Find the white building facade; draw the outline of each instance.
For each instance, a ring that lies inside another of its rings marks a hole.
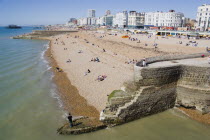
[[[84,17],[86,18],[81,18],[77,20],[77,25],[81,26],[88,25],[96,25],[96,19],[98,18],[92,17],[93,18],[89,17]]]
[[[93,9],[88,9],[87,17],[95,17],[97,15],[95,13],[97,12]]]
[[[122,11],[124,12],[120,12],[115,15],[113,19],[113,26],[121,28],[124,28],[128,26],[128,15],[127,11]]]
[[[128,27],[131,28],[141,28],[142,27],[143,29],[145,17],[145,13],[139,13],[135,11],[130,11],[128,14]]]
[[[209,30],[210,26],[210,5],[205,4],[203,5],[198,7],[197,14],[196,23],[195,28],[200,30],[203,31]]]
[[[112,26],[113,24],[113,20],[114,16],[112,15],[104,15],[106,16],[99,17],[97,18],[96,25],[103,26]]]
[[[104,21],[104,16],[100,17],[97,17],[96,21],[96,25],[101,26],[103,26],[105,24]]]
[[[179,12],[175,12],[174,10],[170,10],[169,12],[151,12],[145,13],[145,26],[153,26],[164,27],[162,26],[171,27],[181,27],[183,24],[183,20],[184,14]]]
[[[80,18],[77,20],[77,24],[80,26],[87,25],[87,18]]]

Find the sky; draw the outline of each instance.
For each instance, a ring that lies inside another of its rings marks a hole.
[[[135,10],[139,12],[150,12],[161,11],[166,12],[172,9],[178,12],[183,12],[186,18],[187,17],[195,19],[196,17],[197,7],[203,4],[210,4],[210,0],[0,0],[0,26],[4,26],[9,24],[26,25],[40,25],[59,24],[63,24],[67,22],[71,17],[78,18],[87,16],[87,9],[96,9],[96,16],[103,16],[106,10],[111,10],[112,14],[126,10],[130,11],[131,10]]]

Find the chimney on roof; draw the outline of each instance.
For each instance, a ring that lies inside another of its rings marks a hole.
[[[169,12],[175,12],[175,10],[169,10]]]

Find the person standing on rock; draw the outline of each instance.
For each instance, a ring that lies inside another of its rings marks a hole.
[[[145,67],[146,67],[147,63],[146,65],[146,58],[144,58],[142,62],[142,66]]]
[[[67,117],[69,121],[69,122],[71,129],[73,127],[73,123],[71,114],[69,113],[68,117]]]

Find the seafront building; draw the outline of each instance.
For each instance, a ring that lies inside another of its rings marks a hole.
[[[179,29],[184,28],[188,30],[195,29],[195,25],[196,21],[195,19],[191,19],[189,18],[183,17],[183,20],[182,27],[178,27],[181,28]]]
[[[107,10],[104,16],[98,17],[96,20],[96,25],[101,26],[113,26],[113,21],[114,15],[111,15],[111,11],[109,10]]]
[[[77,25],[81,26],[88,25],[96,25],[96,22],[97,18],[95,16],[96,11],[92,9],[88,9],[88,13],[87,14],[88,16],[84,18],[79,18],[77,21]]]
[[[95,17],[96,15],[96,11],[92,9],[89,9],[87,13],[88,16],[84,18],[79,18],[77,21],[77,25],[81,26],[86,25],[109,26],[107,27],[124,28],[136,29],[143,28],[156,29],[173,30],[177,30],[179,29],[181,31],[194,29],[195,25],[195,20],[193,20],[189,18],[184,17],[184,14],[180,12],[176,12],[173,10],[168,11],[170,12],[158,12],[160,11],[154,12],[146,12],[148,13],[133,11],[126,12],[128,11],[119,12],[114,15],[112,15],[110,10],[106,10],[105,15],[100,17]],[[206,30],[209,26],[210,22],[210,10],[208,11],[208,9],[209,8],[203,8],[203,7],[207,7],[210,6],[210,5],[204,5],[206,6],[202,6],[202,8],[202,10],[200,9],[197,11],[205,11],[209,12],[208,17],[202,18],[204,17],[199,17],[204,14],[200,14],[199,12],[197,20],[199,19],[200,20],[199,25],[200,26],[205,26]],[[203,21],[203,19],[208,19],[209,21]],[[196,26],[199,28],[202,28],[200,27]]]
[[[196,29],[201,31],[205,31],[210,30],[210,5],[206,4],[202,4],[204,5],[198,7],[197,14],[197,16],[196,21],[197,21],[196,25]]]
[[[80,26],[87,25],[87,18],[80,18],[77,20],[77,24]]]
[[[66,26],[73,26],[77,25],[77,19],[75,18],[70,18],[70,19],[66,24]]]
[[[96,18],[94,17],[88,17],[87,20],[87,25],[96,25]]]
[[[116,27],[120,28],[124,28],[128,26],[128,12],[126,11],[122,11],[124,12],[120,12],[115,15],[113,19],[113,26]]]
[[[103,16],[101,17],[97,17],[96,20],[96,25],[101,26],[104,24],[104,17]]]
[[[95,13],[97,12],[93,9],[88,9],[88,12],[87,17],[95,17],[97,15]]]
[[[128,14],[128,28],[143,28],[144,27],[145,13],[139,13],[135,11],[130,11]]]
[[[183,24],[183,20],[184,14],[179,12],[175,12],[174,10],[170,10],[169,12],[151,12],[145,13],[145,26],[152,26],[161,27],[165,26],[170,27],[181,27]]]
[[[96,20],[98,19],[94,17],[90,18],[92,17],[87,17],[83,18],[79,18],[77,22],[77,25],[81,26],[88,25],[96,25]]]

